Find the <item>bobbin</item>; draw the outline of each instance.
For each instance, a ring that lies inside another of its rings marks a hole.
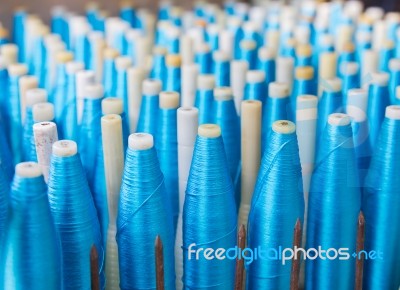
[[[66,63],[66,70],[67,74],[75,74],[79,71],[83,70],[84,68],[84,64],[82,62],[76,61],[71,61]]]
[[[295,124],[293,122],[286,120],[277,120],[279,121],[275,121],[272,125],[272,130],[277,133],[284,134],[291,134],[295,132],[296,128]]]
[[[20,76],[25,75],[28,73],[28,69],[26,65],[24,64],[16,63],[8,66],[8,71],[9,75],[14,76]]]
[[[268,96],[271,98],[284,98],[289,97],[289,85],[286,83],[275,82],[271,82],[269,85],[268,90]]]
[[[381,72],[377,73],[371,73],[371,83],[380,86],[387,86],[389,81],[389,74],[384,72]]]
[[[209,138],[217,138],[221,136],[221,130],[219,126],[215,124],[203,124],[198,127],[198,134],[200,137]]]
[[[249,83],[260,83],[265,81],[265,72],[260,70],[248,70],[246,74],[246,82]]]
[[[386,107],[385,116],[386,118],[396,120],[400,120],[400,106],[398,105],[393,105]]]
[[[314,76],[314,71],[313,67],[309,66],[304,66],[302,67],[297,67],[295,71],[295,75],[296,79],[305,80],[311,80]]]
[[[48,122],[53,120],[54,118],[54,106],[52,103],[46,102],[42,102],[44,103],[38,103],[33,105],[32,110],[32,114],[33,120],[35,123],[42,122]]]
[[[334,114],[330,114],[328,118],[328,123],[333,126],[345,126],[349,125],[351,120],[349,116],[347,114],[339,113],[332,113]]]
[[[325,79],[323,84],[322,85],[324,91],[329,92],[340,92],[342,88],[342,82],[340,78],[334,78],[330,79]]]
[[[154,79],[146,79],[143,81],[143,85],[142,89],[143,95],[150,96],[155,96],[160,94],[162,88],[162,84],[160,80]]]
[[[103,85],[99,84],[87,84],[84,88],[86,98],[95,99],[99,99],[103,97],[104,96],[104,92]]]
[[[199,74],[197,80],[197,86],[198,90],[213,90],[215,86],[215,79],[214,75],[210,74]]]
[[[42,103],[47,102],[47,91],[43,89],[37,88],[31,88],[33,89],[28,89],[26,92],[26,104],[28,107],[32,107],[34,105],[38,103]]]
[[[154,145],[154,140],[152,135],[147,133],[134,133],[129,136],[128,143],[129,148],[133,150],[144,150],[151,149]]]
[[[167,66],[174,67],[180,67],[182,62],[181,57],[180,55],[175,54],[171,54],[166,56],[166,62]]]
[[[115,60],[115,66],[117,70],[126,70],[130,67],[132,66],[132,62],[130,58],[131,57],[125,56],[117,56]]]
[[[15,168],[15,174],[20,177],[25,178],[35,178],[41,176],[42,176],[42,171],[39,165],[35,162],[24,162],[17,164]]]
[[[340,69],[341,73],[344,75],[354,75],[358,73],[360,65],[356,62],[345,62],[341,64]]]
[[[123,103],[122,99],[117,98],[113,97],[109,97],[102,100],[102,111],[103,115],[106,115],[115,114],[119,115],[123,113]]]
[[[77,143],[71,140],[61,140],[55,142],[52,147],[52,151],[53,155],[60,157],[68,157],[73,156],[77,154]]]
[[[160,109],[173,109],[178,108],[179,104],[179,94],[178,92],[168,91],[162,91],[164,92],[160,92],[159,99],[159,105]]]
[[[367,117],[366,115],[368,102],[368,94],[367,90],[363,89],[351,89],[348,91],[347,104],[346,111],[349,116],[356,122],[360,122],[364,121]]]
[[[229,87],[218,87],[214,89],[214,96],[215,100],[219,101],[223,101],[232,100],[233,96],[232,93],[232,89]]]

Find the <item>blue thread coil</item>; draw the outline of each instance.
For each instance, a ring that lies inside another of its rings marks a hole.
[[[3,131],[7,126],[7,118],[6,120],[7,113],[8,107],[7,109],[8,89],[8,74],[6,66],[0,65],[0,87],[4,88],[6,89],[0,90],[0,128],[3,127]]]
[[[55,121],[59,128],[62,122],[62,115],[65,104],[65,99],[67,94],[68,78],[67,80],[66,65],[63,63],[59,63],[58,65],[57,63],[56,76],[56,81],[55,86],[53,91],[50,95],[49,102],[52,102],[54,105],[54,109]]]
[[[116,74],[115,59],[113,58],[105,58],[104,63],[104,71],[103,82],[105,93],[105,97],[115,97],[116,95],[116,83],[117,85],[116,78]]]
[[[341,91],[334,91],[330,88],[324,90],[320,99],[318,103],[318,114],[317,129],[317,133],[316,131],[317,136],[321,136],[324,130],[328,120],[329,116],[334,113],[340,113],[344,112],[343,105],[343,96]]]
[[[196,140],[186,193],[183,214],[183,241],[184,275],[183,280],[185,289],[233,289],[234,283],[235,261],[228,259],[220,260],[216,259],[207,260],[201,255],[199,260],[192,255],[189,261],[188,256],[188,250],[191,244],[195,243],[197,247],[192,247],[192,251],[199,248],[228,249],[236,246],[237,218],[233,187],[229,172],[222,137],[209,138],[198,135]]]
[[[7,182],[10,184],[12,180],[14,173],[14,167],[12,158],[12,154],[7,140],[5,129],[0,126],[0,170],[3,170],[6,177]]]
[[[172,218],[166,207],[167,202],[163,175],[160,169],[155,147],[142,150],[128,148],[127,152],[123,178],[121,187],[119,208],[117,222],[117,240],[119,251],[120,289],[156,289],[154,245],[156,236],[160,234],[164,250],[165,289],[175,289],[174,256],[173,258],[174,248]],[[134,135],[145,135],[140,133]]]
[[[75,46],[74,50],[75,60],[80,62],[84,64],[84,69],[89,63],[89,56],[90,46],[87,34],[86,33],[84,34],[80,34],[75,37]]]
[[[258,69],[264,72],[265,74],[265,81],[266,87],[267,89],[270,83],[275,81],[276,62],[275,59],[263,59],[259,58],[258,61]]]
[[[32,62],[32,67],[30,71],[33,75],[37,77],[38,81],[38,87],[43,88],[45,87],[46,71],[47,71],[46,62],[47,54],[44,42],[44,40],[43,36],[39,36],[34,39],[33,45]]]
[[[101,289],[104,289],[105,280],[104,273],[104,250],[102,246],[102,238],[94,204],[80,159],[79,154],[65,157],[61,157],[53,154],[51,158],[49,181],[48,185],[49,189],[48,193],[50,206],[57,233],[61,241],[61,247],[63,266],[63,289],[90,289],[90,268],[88,255],[93,244],[95,244],[98,250],[99,260],[99,271],[101,283]],[[71,141],[57,141],[61,145],[74,143]]]
[[[390,69],[389,89],[390,99],[391,104],[396,104],[397,102],[396,88],[400,85],[400,69],[399,71],[398,67],[394,67]],[[394,64],[397,66],[398,64],[399,63],[396,59]]]
[[[195,55],[195,62],[198,66],[199,72],[199,74],[208,74],[212,73],[212,56],[211,49],[210,51],[207,47],[207,51],[197,52]]]
[[[12,37],[14,42],[18,47],[18,59],[21,63],[25,61],[25,25],[27,14],[25,10],[21,9],[16,11],[15,12],[13,18],[13,28],[14,28]]]
[[[258,100],[262,102],[264,104],[266,96],[267,96],[267,88],[264,80],[256,82],[246,82],[246,84],[244,90],[244,100]]]
[[[230,64],[229,59],[217,59],[214,52],[213,56],[214,60],[213,61],[213,71],[215,78],[215,86],[218,87],[222,87],[229,86],[230,84]]]
[[[249,69],[252,70],[256,69],[257,65],[257,51],[255,47],[253,48],[244,48],[241,44],[240,46],[240,59],[243,60],[247,61],[249,65]],[[243,40],[240,42],[243,43]]]
[[[400,120],[385,118],[372,158],[370,167],[366,178],[363,205],[366,223],[365,235],[365,250],[369,251],[373,250],[381,252],[382,259],[366,260],[364,268],[364,285],[365,289],[397,289],[399,285],[399,274],[397,270],[400,264],[398,253],[399,249],[398,241],[400,236],[399,227],[400,181],[397,176],[400,169],[400,163],[398,162],[400,157]]]
[[[128,79],[128,74],[127,70],[123,69],[124,70],[117,70],[117,76],[116,83],[117,81],[116,93],[116,97],[122,99],[123,103],[124,111],[124,113],[128,115],[129,113],[129,103],[128,86],[127,77]],[[127,121],[126,126],[128,126],[128,132],[129,130],[129,126]]]
[[[213,118],[212,114],[212,110],[214,99],[213,89],[199,89],[196,91],[195,102],[195,106],[199,111],[199,123],[200,125],[208,123],[211,123]]]
[[[37,162],[36,150],[33,132],[33,128],[34,122],[33,118],[32,107],[27,106],[26,109],[25,124],[23,130],[23,142],[22,146],[23,152],[23,160],[26,161],[32,161]]]
[[[379,71],[380,71],[388,73],[390,72],[389,67],[389,62],[394,56],[394,48],[390,48],[384,47],[380,50],[379,55]]]
[[[166,79],[166,74],[167,68],[166,66],[165,53],[162,51],[158,52],[156,52],[153,56],[153,65],[152,69],[150,73],[150,77],[153,79],[156,79],[164,83]],[[159,50],[162,50],[161,46]]]
[[[345,63],[342,67],[342,74],[341,72],[342,78],[342,88],[343,102],[343,106],[346,107],[347,105],[348,92],[349,90],[358,88],[361,86],[360,81],[360,74],[359,67],[358,63],[354,62],[350,62],[352,63]],[[353,66],[351,65],[357,66],[357,70],[355,73],[346,71],[346,66]]]
[[[350,255],[355,251],[357,227],[357,217],[360,209],[361,197],[358,185],[358,180],[353,141],[353,133],[347,116],[342,114],[333,114],[330,118],[337,119],[341,122],[346,122],[338,126],[328,123],[323,133],[311,182],[308,204],[307,237],[306,249],[314,248],[318,249],[319,245],[324,250],[331,248],[348,248],[349,260],[325,260],[319,259],[313,260],[307,259],[306,264],[305,289],[354,289],[355,271],[354,261]]]
[[[9,197],[9,189],[10,185],[9,178],[6,173],[4,169],[0,166],[0,245],[3,245],[3,240],[5,237],[6,224],[8,219]],[[0,270],[2,270],[1,264],[0,266]]]
[[[136,11],[132,8],[134,7],[127,6],[126,7],[122,7],[120,10],[120,18],[128,23],[132,27],[136,27],[137,18],[136,13]]]
[[[137,127],[137,132],[142,132],[151,134],[156,136],[157,132],[158,113],[159,105],[159,95],[143,95],[142,100],[139,117]]]
[[[165,86],[163,82],[164,91],[174,91],[179,93],[180,95],[181,91],[181,67],[169,66],[167,64],[167,77],[166,75]]]
[[[296,117],[296,109],[297,97],[301,95],[315,95],[315,84],[313,79],[299,79],[295,78],[294,85],[292,93],[291,98],[292,116]]]
[[[9,218],[3,247],[0,255],[1,267],[5,266],[0,275],[0,287],[6,289],[28,289],[37,290],[45,288],[57,290],[62,288],[61,283],[61,265],[60,246],[53,221],[50,211],[47,194],[47,188],[42,175],[38,174],[32,177],[19,176],[18,171],[18,167],[23,166],[27,169],[36,167],[36,171],[40,172],[39,166],[35,163],[28,163],[17,164],[17,173],[14,178],[10,194],[10,199]]]
[[[304,201],[301,170],[297,137],[294,131],[287,134],[271,130],[269,140],[263,156],[260,169],[255,187],[250,210],[248,226],[248,247],[252,249],[260,248],[265,249],[292,248],[293,242],[293,229],[298,218],[302,224],[304,213]],[[288,289],[290,285],[291,262],[284,265],[279,259],[259,258],[248,265],[247,274],[247,289]],[[288,121],[278,121],[274,123],[295,128],[294,124]]]

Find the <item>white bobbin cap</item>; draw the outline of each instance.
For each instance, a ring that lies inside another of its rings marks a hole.
[[[160,91],[161,91],[162,85],[161,81],[156,79],[145,79],[143,82],[143,86],[142,91],[144,95],[150,96],[159,95]]]
[[[334,114],[330,114],[328,118],[328,123],[333,126],[345,126],[349,125],[351,120],[349,116],[347,114],[339,113],[332,113]]]
[[[99,84],[88,84],[84,87],[85,97],[85,98],[92,99],[99,99],[103,97],[104,96],[104,92],[103,85]]]
[[[18,46],[14,44],[10,43],[6,43],[8,44],[4,44],[0,47],[0,51],[2,55],[16,55],[18,52]]]
[[[105,98],[102,102],[102,111],[103,115],[115,114],[119,115],[123,113],[123,102],[121,99],[113,97],[108,97],[110,98]]]
[[[286,120],[277,120],[279,121],[275,121],[272,126],[272,130],[277,133],[284,134],[291,134],[295,132],[296,128],[295,124],[293,122]]]
[[[359,122],[364,121],[366,118],[366,113],[368,97],[368,93],[366,89],[351,89],[348,91],[347,104],[346,109],[347,113],[354,121]]]
[[[175,54],[171,54],[166,56],[166,62],[167,66],[172,67],[180,67],[182,63],[182,60],[180,55]]]
[[[272,82],[269,84],[268,91],[268,96],[271,98],[284,98],[289,97],[289,85],[288,83],[276,82]]]
[[[8,66],[8,71],[9,75],[14,76],[20,76],[25,75],[28,73],[28,69],[26,65],[25,64],[15,63],[17,64],[12,64]]]
[[[345,62],[341,64],[340,70],[343,75],[354,75],[358,73],[359,69],[359,64],[356,62]]]
[[[38,177],[42,175],[42,171],[40,165],[35,162],[24,162],[17,164],[15,168],[15,174],[20,177],[25,178],[34,178]]]
[[[52,103],[48,102],[44,102],[42,103],[38,103],[32,106],[32,114],[34,122],[41,122],[52,121],[54,118],[54,106]]]
[[[216,138],[221,136],[221,129],[218,125],[214,124],[203,124],[198,127],[198,135],[202,137],[209,138]]]
[[[41,103],[47,102],[47,91],[43,89],[38,88],[34,88],[26,91],[26,105],[29,107],[31,107],[36,104]]]
[[[179,107],[179,94],[178,92],[170,91],[162,91],[164,92],[160,92],[159,99],[159,107],[162,109],[174,109]]]
[[[399,59],[394,58],[389,61],[389,69],[392,71],[399,71],[400,69],[400,59]]]
[[[322,34],[319,38],[320,39],[319,42],[320,46],[326,47],[329,46],[333,46],[334,42],[334,39],[332,35],[327,33]]]
[[[222,101],[231,100],[233,97],[233,93],[231,88],[229,87],[218,87],[214,89],[214,96],[215,100]]]
[[[210,74],[199,74],[197,80],[197,86],[199,90],[213,90],[215,86],[215,79],[214,75]]]
[[[117,70],[127,70],[130,66],[131,68],[132,63],[131,59],[127,56],[118,56],[115,60],[115,65]]]
[[[225,62],[230,60],[229,56],[226,52],[221,50],[218,50],[213,52],[213,60],[217,62]]]
[[[160,55],[166,55],[168,51],[165,47],[161,46],[155,46],[153,49],[153,54]]]
[[[246,82],[249,83],[260,83],[265,81],[266,75],[265,77],[265,72],[260,70],[248,70],[246,74]]]
[[[84,64],[81,62],[76,61],[72,61],[67,63],[66,64],[66,72],[69,74],[75,74],[79,71],[83,70],[84,68]]]
[[[302,67],[297,67],[295,71],[295,75],[296,79],[308,80],[312,79],[314,75],[314,71],[313,67],[309,66],[304,66]]]
[[[371,83],[380,86],[384,86],[388,85],[389,79],[389,74],[384,72],[380,72],[378,73],[371,73]]]
[[[246,39],[239,42],[241,43],[239,45],[241,49],[246,50],[252,50],[256,49],[257,44],[256,43],[254,40]]]
[[[208,44],[203,42],[203,43],[198,44],[195,48],[195,52],[201,54],[207,53],[210,52],[210,48]]]
[[[129,136],[128,143],[129,148],[135,150],[144,150],[151,149],[154,145],[154,140],[152,135],[147,133],[134,133]]]
[[[74,156],[76,153],[77,155],[77,143],[71,140],[61,140],[55,142],[52,147],[52,151],[53,155],[60,157],[67,157]]]
[[[273,48],[269,47],[261,47],[258,51],[258,55],[259,59],[263,60],[267,60],[274,59],[275,57],[275,50]]]
[[[385,117],[391,119],[396,120],[400,120],[400,106],[398,105],[393,105],[386,107]]]
[[[324,91],[329,92],[337,92],[341,91],[342,87],[342,83],[341,79],[337,78],[333,78],[331,79],[325,79],[323,85],[322,83],[323,89]]]

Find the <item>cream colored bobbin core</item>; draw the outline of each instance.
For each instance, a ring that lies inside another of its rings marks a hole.
[[[249,83],[260,83],[265,81],[265,72],[260,70],[251,70],[246,73],[246,82]]]
[[[159,107],[162,109],[171,109],[178,108],[179,106],[179,93],[171,91],[163,91],[165,92],[160,92],[159,99]]]
[[[381,73],[371,73],[371,83],[380,86],[384,86],[388,85],[389,79],[389,74],[384,72],[379,72]]]
[[[202,54],[210,52],[210,48],[208,44],[203,42],[203,43],[198,44],[195,48],[195,52],[198,53]]]
[[[165,47],[161,46],[155,46],[153,49],[153,54],[160,55],[166,55],[168,51]]]
[[[354,43],[350,42],[347,42],[343,44],[342,50],[345,52],[350,52],[348,53],[354,52],[355,48],[355,47]]]
[[[9,75],[16,76],[20,76],[25,75],[28,73],[28,69],[26,65],[25,64],[15,63],[17,64],[12,64],[8,66],[8,71]]]
[[[295,72],[295,75],[296,79],[308,80],[312,79],[314,75],[314,71],[313,67],[309,66],[305,66],[303,67],[298,67]]]
[[[143,81],[143,86],[142,90],[144,95],[150,96],[159,95],[160,92],[162,88],[162,84],[160,80],[154,79],[147,79]]]
[[[216,51],[213,52],[213,57],[214,61],[222,62],[229,61],[229,56],[227,52],[220,50]]]
[[[174,67],[180,67],[182,62],[181,57],[181,56],[177,54],[173,54],[171,55],[167,55],[166,60],[166,62],[167,66]]]
[[[144,150],[151,149],[154,145],[154,140],[152,135],[151,134],[143,133],[134,133],[129,136],[128,143],[129,148],[135,150]]]
[[[368,98],[368,93],[366,89],[350,89],[348,92],[347,104],[346,109],[347,114],[355,121],[358,122],[364,121],[366,118],[366,114]]]
[[[36,76],[26,75],[25,75],[21,77],[19,83],[20,87],[23,92],[26,93],[26,91],[30,89],[37,88],[38,86],[38,80]]]
[[[104,96],[104,92],[103,85],[99,84],[87,84],[84,88],[85,93],[85,97],[91,99],[98,99],[103,97]]]
[[[17,163],[15,170],[16,175],[23,178],[34,178],[38,177],[42,175],[42,171],[40,165],[35,162],[23,162],[18,164]]]
[[[274,59],[275,57],[275,50],[270,47],[261,47],[258,52],[258,57],[262,60],[267,60]]]
[[[9,43],[1,46],[0,49],[1,55],[7,56],[10,57],[16,56],[18,52],[18,46],[14,44]]]
[[[56,55],[56,59],[57,63],[66,63],[72,61],[73,61],[74,56],[72,52],[66,51],[58,51]]]
[[[391,40],[385,40],[382,45],[383,50],[384,49],[388,49],[389,50],[394,48],[395,47],[395,43]]]
[[[324,80],[324,84],[322,84],[323,90],[327,92],[337,92],[341,91],[342,87],[342,83],[341,79],[337,78],[332,78],[334,79],[328,79]]]
[[[0,27],[0,38],[8,38],[9,35],[8,30],[3,27]]]
[[[388,106],[386,109],[385,115],[386,117],[387,118],[395,120],[400,120],[400,106],[398,105],[391,105],[393,106]]]
[[[52,121],[54,118],[54,106],[52,103],[46,102],[42,102],[44,103],[38,103],[32,106],[32,113],[33,119],[35,123],[40,122]]]
[[[312,49],[310,45],[308,44],[301,44],[297,46],[296,51],[297,56],[303,57],[307,57],[311,56],[312,52]]]
[[[228,100],[232,100],[233,99],[232,90],[230,87],[219,87],[214,89],[214,96],[215,100],[222,101]]]
[[[333,126],[346,126],[350,124],[350,118],[347,114],[339,113],[333,113],[335,114],[330,114],[328,119],[328,123]]]
[[[117,58],[120,54],[119,54],[118,50],[115,49],[110,47],[106,47],[104,50],[103,55],[105,59],[113,59]]]
[[[274,132],[284,134],[291,134],[295,132],[296,128],[294,123],[290,121],[286,120],[278,120],[273,123],[272,128]]]
[[[71,61],[66,63],[66,72],[69,74],[75,74],[79,71],[83,70],[84,68],[84,64],[81,62],[75,61]]]
[[[202,137],[209,138],[216,138],[221,136],[221,130],[219,126],[215,124],[203,124],[198,127],[198,135]]]
[[[52,152],[55,156],[62,157],[67,157],[74,156],[76,153],[77,155],[77,143],[71,140],[61,140],[55,142],[52,147]]]
[[[213,90],[215,87],[215,79],[214,75],[210,74],[200,74],[202,75],[198,75],[197,82],[197,86],[199,90]]]
[[[33,89],[28,89],[26,92],[26,105],[29,107],[31,107],[36,104],[41,103],[47,102],[47,91],[43,89],[37,88],[31,88]]]
[[[130,67],[132,66],[132,62],[130,58],[126,56],[120,56],[115,59],[115,65],[117,70],[126,70]]]
[[[399,71],[400,69],[400,59],[392,58],[389,62],[389,69],[392,71]]]
[[[102,111],[103,115],[115,114],[119,115],[123,113],[123,102],[121,99],[113,97],[111,97],[104,99],[102,102]]]
[[[241,49],[246,50],[252,50],[256,49],[256,42],[252,40],[244,40],[240,41],[240,45],[239,43]]]
[[[271,82],[269,85],[268,92],[268,96],[271,98],[284,98],[289,97],[289,86],[287,83],[275,82]]]
[[[345,75],[353,75],[357,73],[358,73],[359,69],[359,64],[356,62],[345,62],[344,64],[343,62],[340,68],[342,74]]]

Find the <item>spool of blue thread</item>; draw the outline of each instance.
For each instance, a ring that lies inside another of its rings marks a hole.
[[[136,133],[129,136],[129,147],[127,151],[124,173],[121,188],[119,208],[117,223],[117,241],[119,249],[120,283],[121,289],[156,289],[156,283],[154,244],[155,239],[158,234],[163,242],[164,257],[165,289],[175,289],[174,258],[173,259],[174,247],[172,218],[165,206],[167,202],[163,175],[160,169],[155,148],[153,138],[150,134]]]
[[[0,268],[2,272],[0,275],[0,284],[2,288],[7,289],[43,289],[44,285],[46,289],[61,289],[62,285],[60,245],[53,222],[49,206],[47,194],[47,188],[43,178],[40,166],[36,163],[30,162],[21,163],[16,166],[16,174],[13,181],[10,196],[9,220],[7,226],[4,243],[0,256]]]
[[[217,24],[209,24],[206,28],[206,41],[211,51],[217,51],[219,48],[219,35],[221,31],[221,26]]]
[[[400,106],[390,106],[386,108],[386,116],[382,124],[382,128],[371,160],[371,164],[365,182],[365,192],[363,202],[363,206],[366,222],[366,239],[365,250],[369,251],[373,250],[378,252],[379,258],[374,260],[370,259],[365,261],[364,276],[364,284],[365,289],[396,289],[399,285],[399,274],[397,270],[400,264],[400,260],[397,254],[399,250],[398,240],[400,235],[399,224],[400,185],[398,175],[400,168],[400,164],[398,161],[400,157]]]
[[[30,73],[37,77],[39,86],[37,87],[44,88],[45,84],[45,78],[46,74],[45,70],[46,62],[46,51],[45,47],[44,38],[48,32],[48,28],[45,26],[39,26],[36,31],[37,35],[34,38],[32,42],[32,53],[31,66],[29,69]]]
[[[150,78],[159,80],[161,83],[165,82],[166,78],[166,73],[167,69],[166,64],[166,55],[167,51],[165,47],[160,46],[156,46],[153,50],[153,65],[150,74]]]
[[[386,73],[371,73],[371,84],[369,85],[368,98],[368,104],[367,115],[369,123],[370,136],[369,137],[372,150],[375,150],[375,144],[379,136],[380,128],[385,116],[385,111],[386,107],[390,104],[390,100],[388,87],[389,75]]]
[[[116,58],[115,62],[117,75],[116,78],[117,85],[116,86],[116,97],[121,99],[123,101],[125,114],[129,115],[129,111],[130,106],[129,102],[128,85],[128,70],[132,65],[132,63],[129,57],[122,56]]]
[[[18,61],[23,62],[25,61],[25,25],[27,14],[27,13],[23,7],[19,7],[14,11],[13,20],[13,42],[19,47],[18,54]]]
[[[342,64],[340,68],[342,79],[342,86],[343,104],[344,108],[347,104],[347,102],[348,94],[349,90],[358,88],[361,86],[360,81],[360,73],[359,64],[356,62],[347,62]]]
[[[163,82],[163,87],[165,91],[174,91],[179,93],[180,95],[181,91],[181,59],[180,55],[173,54],[167,56],[166,59],[167,70],[166,79],[164,83]]]
[[[263,47],[259,49],[258,54],[258,69],[264,71],[265,75],[265,80],[266,88],[268,88],[270,83],[275,81],[275,72],[276,68],[275,53],[272,48],[268,47]]]
[[[161,92],[159,99],[159,106],[156,142],[156,149],[160,164],[160,168],[164,176],[164,181],[166,189],[167,204],[166,205],[173,217],[173,221],[174,229],[176,229],[179,212],[179,198],[178,175],[178,164],[177,131],[177,110],[179,106],[179,94],[175,92]]]
[[[211,123],[213,119],[212,110],[214,99],[213,91],[215,87],[215,79],[213,75],[198,75],[197,82],[197,88],[195,100],[195,106],[199,111],[199,124],[202,125],[202,124]]]
[[[400,85],[400,60],[398,59],[391,59],[389,62],[390,79],[389,80],[389,91],[391,104],[396,104],[396,87]]]
[[[218,50],[213,52],[213,71],[215,78],[215,83],[216,87],[229,86],[230,84],[230,62],[229,55],[225,52],[221,50]]]
[[[329,116],[334,113],[340,113],[344,112],[343,100],[342,89],[342,81],[338,78],[334,78],[332,79],[328,79],[324,80],[323,88],[323,92],[321,97],[318,103],[318,113],[317,132],[317,136],[322,136],[322,132],[323,132],[326,126]]]
[[[296,116],[296,100],[299,95],[315,95],[316,93],[316,87],[314,81],[314,69],[310,66],[306,66],[302,67],[297,67],[295,71],[295,78],[294,85],[291,97],[292,114],[294,114],[291,116]]]
[[[8,219],[9,197],[9,177],[6,173],[2,166],[1,168],[0,166],[0,245],[3,245],[3,239],[5,238],[5,234],[6,224]],[[0,270],[2,270],[2,268],[0,265]]]
[[[101,284],[101,289],[104,289],[104,250],[102,246],[102,238],[94,204],[77,149],[77,143],[67,140],[54,142],[52,149],[52,153],[48,186],[49,189],[48,194],[51,212],[56,227],[56,231],[61,241],[63,289],[89,289],[91,284],[90,273],[90,262],[88,256],[94,243],[98,250],[99,260],[99,272]]]
[[[235,261],[231,259],[206,259],[199,248],[211,248],[215,250],[219,248],[228,249],[236,246],[237,218],[233,187],[229,173],[224,147],[219,126],[211,124],[205,124],[200,126],[198,131],[186,193],[183,214],[183,240],[184,274],[183,280],[185,289],[199,288],[228,289],[233,289],[234,283]],[[194,252],[199,251],[199,259],[195,258]]]
[[[314,67],[315,71],[315,75],[318,75],[319,69],[319,63],[321,55],[326,54],[324,53],[334,52],[334,40],[332,35],[326,32],[323,33],[317,37],[317,42],[314,48],[314,52],[312,55],[312,66]]]
[[[89,33],[91,29],[90,24],[85,21],[77,21],[76,25],[80,25],[76,29],[74,37],[74,50],[75,60],[80,62],[84,64],[84,69],[88,67],[90,54],[90,45],[88,37]]]
[[[166,31],[167,46],[167,50],[169,54],[179,54],[180,50],[180,37],[181,33],[180,28],[174,25],[171,25]]]
[[[369,31],[361,31],[356,33],[356,61],[359,63],[363,62],[362,61],[364,51],[372,48],[372,42],[371,44],[372,37],[372,33]]]
[[[257,65],[257,45],[255,41],[247,39],[244,39],[240,41],[240,59],[243,60],[247,61],[249,65],[249,69],[252,70],[256,69]]]
[[[323,250],[344,248],[348,248],[349,255],[355,251],[357,230],[357,223],[361,200],[358,184],[357,168],[353,143],[353,136],[349,116],[337,113],[329,116],[328,123],[320,141],[321,145],[317,154],[317,160],[312,178],[308,204],[307,235],[306,248],[312,253],[320,246]],[[350,258],[345,260],[322,259],[318,258],[314,260],[306,259],[305,289],[354,289],[355,271],[354,260]],[[328,256],[333,257],[335,253],[330,252]]]
[[[0,126],[0,171],[4,171],[3,172],[6,178],[7,184],[10,184],[12,180],[14,173],[14,167],[12,158],[12,154],[8,143],[6,133],[3,127]]]
[[[250,20],[245,22],[244,22],[242,26],[243,34],[243,39],[256,41],[255,42],[256,44],[256,49],[259,50],[257,49],[262,46],[263,40],[259,32],[259,27],[258,27],[256,22],[252,20]]]
[[[204,43],[200,43],[195,49],[195,63],[198,65],[200,74],[208,74],[212,73],[212,53],[210,48],[208,44]]]
[[[339,77],[342,77],[340,67],[346,63],[350,62],[354,62],[356,61],[355,46],[353,43],[349,42],[348,42],[344,44],[338,56],[338,73]]]
[[[131,1],[127,0],[128,1],[122,1],[120,4],[120,18],[128,23],[129,23],[130,27],[136,27],[137,23],[137,17],[136,12],[133,7]]]
[[[379,71],[389,73],[389,64],[390,60],[394,57],[395,52],[394,47],[394,42],[390,40],[386,40],[382,45],[382,47],[379,54]]]
[[[156,135],[157,133],[158,112],[159,108],[159,96],[161,89],[162,84],[159,80],[151,79],[146,79],[143,83],[143,93],[140,111],[137,127],[137,132],[142,132]]]
[[[103,78],[103,82],[105,93],[105,97],[114,97],[116,94],[116,83],[117,85],[116,78],[115,79],[116,74],[115,59],[119,56],[119,52],[116,49],[112,48],[106,48],[104,51],[104,68],[103,66],[104,73]]]
[[[102,62],[104,61],[103,59],[104,45],[104,34],[100,31],[90,31],[87,36],[89,45],[88,51],[89,49],[87,68],[89,70],[96,72],[96,80],[100,82],[102,81],[103,66]]]
[[[296,44],[296,40],[293,38],[288,38],[283,45],[281,55],[283,57],[290,57],[294,59],[296,59],[296,50],[295,48]]]
[[[249,216],[248,235],[248,246],[252,249],[260,248],[264,249],[291,248],[293,244],[292,230],[298,218],[302,223],[304,214],[304,201],[302,179],[298,145],[294,122],[280,120],[273,123],[270,137],[264,153],[257,181],[255,187]],[[260,257],[248,265],[247,276],[247,289],[288,289],[290,284],[291,263],[282,264],[281,260],[272,258],[262,259]]]
[[[262,102],[264,104],[267,94],[267,92],[266,94],[267,88],[265,82],[265,72],[260,70],[249,70],[246,74],[246,84],[244,90],[244,100],[258,100]]]
[[[6,120],[5,119],[5,118],[7,114],[7,108],[6,103],[7,105],[8,91],[6,90],[0,90],[0,120],[2,121],[0,125],[0,128],[3,127],[2,129],[4,130]],[[8,80],[7,63],[3,58],[0,58],[0,86],[4,88],[7,88],[8,84]]]
[[[227,26],[228,30],[232,33],[233,37],[234,46],[233,49],[233,55],[235,60],[236,60],[240,59],[241,55],[240,43],[243,38],[243,31],[241,25],[242,25],[242,21],[239,17],[235,16],[229,16],[227,20]]]
[[[52,32],[61,36],[61,40],[65,43],[67,48],[69,48],[69,26],[67,20],[66,21],[67,12],[63,6],[54,6],[51,12],[51,30]]]

